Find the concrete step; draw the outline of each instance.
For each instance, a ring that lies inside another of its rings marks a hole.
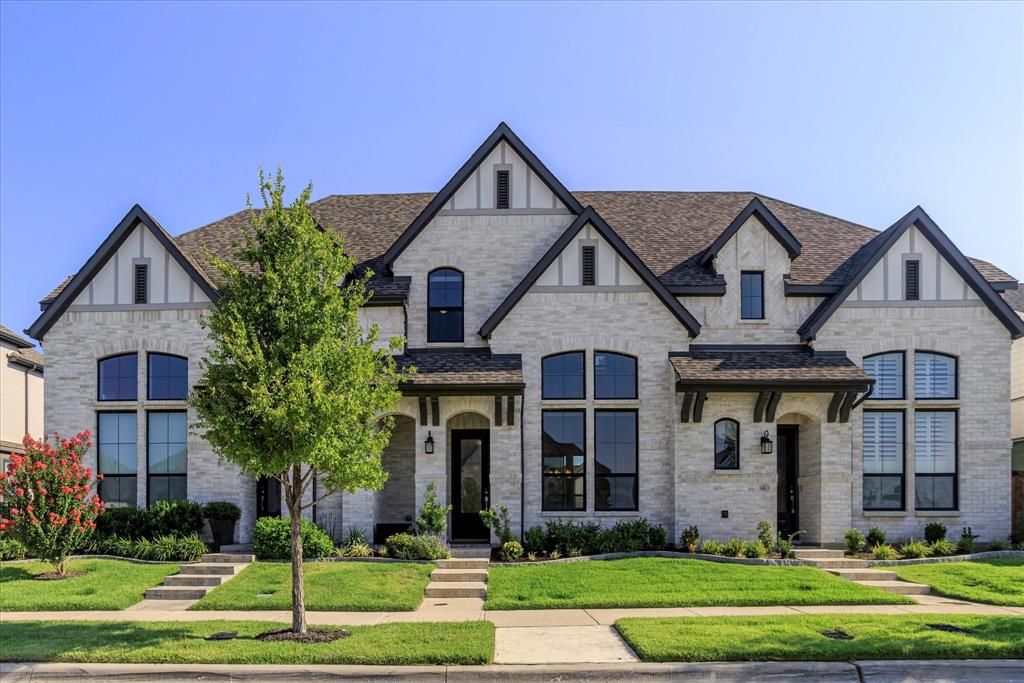
[[[153,600],[197,600],[203,597],[209,592],[210,588],[206,587],[182,586],[162,586],[148,589],[145,593],[145,598]]]
[[[881,569],[868,568],[858,569],[843,569],[838,568],[825,570],[846,580],[855,581],[894,581],[898,580],[898,575],[894,572]]]
[[[219,575],[206,575],[202,574],[186,575],[179,574],[168,576],[164,579],[163,586],[194,586],[213,587],[217,586],[230,577]]]
[[[450,559],[437,560],[437,566],[442,569],[487,569],[489,565],[489,559],[483,558],[454,558]]]
[[[425,597],[430,598],[484,598],[486,595],[486,584],[481,582],[432,582],[425,588]]]
[[[232,553],[251,554],[253,549],[251,543],[240,543],[236,544],[224,545],[220,547],[219,552],[224,553]]]
[[[926,595],[930,593],[930,586],[923,584],[919,584],[901,581],[856,581],[861,585],[880,589],[899,594],[908,595]]]
[[[816,566],[825,570],[838,569],[843,569],[868,568],[867,561],[858,559],[824,558],[825,559],[805,560]]]
[[[460,569],[444,568],[435,570],[430,574],[432,581],[439,582],[487,582],[487,569]]]
[[[193,575],[197,574],[232,576],[242,569],[245,565],[226,564],[216,563],[197,563],[195,564],[182,564],[179,573],[184,575],[188,574]]]
[[[796,559],[805,560],[828,559],[840,559],[844,557],[844,551],[837,549],[808,548],[804,549],[794,549],[793,555]]]
[[[202,555],[201,562],[206,563],[241,564],[250,563],[255,561],[255,556],[251,554],[219,553],[211,553]]]
[[[491,547],[488,545],[464,545],[460,546],[456,545],[451,547],[451,554],[453,558],[479,558],[489,559],[491,556]]]

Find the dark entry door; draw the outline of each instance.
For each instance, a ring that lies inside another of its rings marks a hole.
[[[778,474],[777,497],[777,530],[784,535],[792,534],[799,530],[798,473],[798,427],[794,425],[779,425],[777,429],[777,468]]]
[[[489,541],[490,534],[480,517],[479,512],[489,507],[489,430],[452,430],[452,541]]]
[[[266,516],[277,517],[281,517],[281,485],[279,481],[271,477],[261,477],[257,479],[256,491],[257,501],[256,509],[257,511],[257,518]]]

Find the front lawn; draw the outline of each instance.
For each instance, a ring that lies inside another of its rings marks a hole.
[[[930,585],[937,594],[948,597],[998,605],[1024,607],[1024,558],[1014,557],[1000,557],[983,560],[949,563],[920,564],[885,568],[894,570],[903,580]]]
[[[809,605],[913,604],[909,598],[850,582],[813,567],[799,566],[759,566],[719,563],[700,560],[649,557],[515,566],[492,566],[489,571],[486,609],[603,608],[715,606]]]
[[[117,610],[124,609],[142,600],[147,589],[161,584],[165,576],[176,573],[180,567],[175,564],[139,564],[122,560],[100,559],[72,560],[69,565],[69,572],[86,571],[84,576],[55,580],[35,580],[34,575],[52,572],[52,565],[40,562],[9,564],[0,567],[0,611],[81,610]]]
[[[419,605],[434,565],[411,563],[347,562],[309,562],[304,564],[306,609],[313,611],[412,611]],[[291,608],[291,567],[289,563],[256,562],[250,565],[238,575],[212,591],[189,608],[200,610],[285,610]]]
[[[842,661],[860,659],[951,659],[1018,658],[1024,656],[1024,618],[963,615],[845,615],[699,618],[631,618],[618,620],[615,627],[643,661]],[[841,631],[853,639],[834,639],[823,635],[822,631]],[[929,626],[965,628],[969,633],[942,631]]]
[[[424,664],[484,664],[491,660],[494,644],[494,627],[488,622],[422,623],[399,623],[345,627],[352,635],[330,643],[304,644],[283,641],[265,642],[253,640],[260,633],[284,628],[285,624],[266,622],[212,621],[196,622],[43,622],[0,622],[0,661],[17,662],[139,663],[314,664],[409,665]],[[204,639],[216,632],[237,632],[237,639],[211,641]]]

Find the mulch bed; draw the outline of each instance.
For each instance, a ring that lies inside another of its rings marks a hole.
[[[33,578],[36,580],[48,581],[55,580],[61,580],[83,576],[87,573],[84,571],[76,571],[72,572],[68,572],[62,575],[56,572],[49,572],[35,575]]]
[[[286,641],[304,643],[329,643],[347,637],[351,634],[345,629],[323,629],[309,628],[306,633],[301,634],[292,632],[290,628],[266,632],[256,636],[254,640],[263,641]]]

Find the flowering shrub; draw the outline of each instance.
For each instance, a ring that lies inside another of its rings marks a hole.
[[[66,575],[69,555],[85,544],[96,528],[95,519],[104,509],[102,501],[91,489],[103,475],[94,476],[92,469],[82,466],[82,456],[92,444],[89,431],[84,431],[70,440],[54,435],[55,447],[46,440],[37,441],[26,435],[23,440],[25,455],[11,454],[7,471],[0,474],[0,484],[3,488],[5,503],[9,505],[8,517],[0,517],[0,533],[9,534],[23,542],[31,555],[51,563],[59,575]]]

